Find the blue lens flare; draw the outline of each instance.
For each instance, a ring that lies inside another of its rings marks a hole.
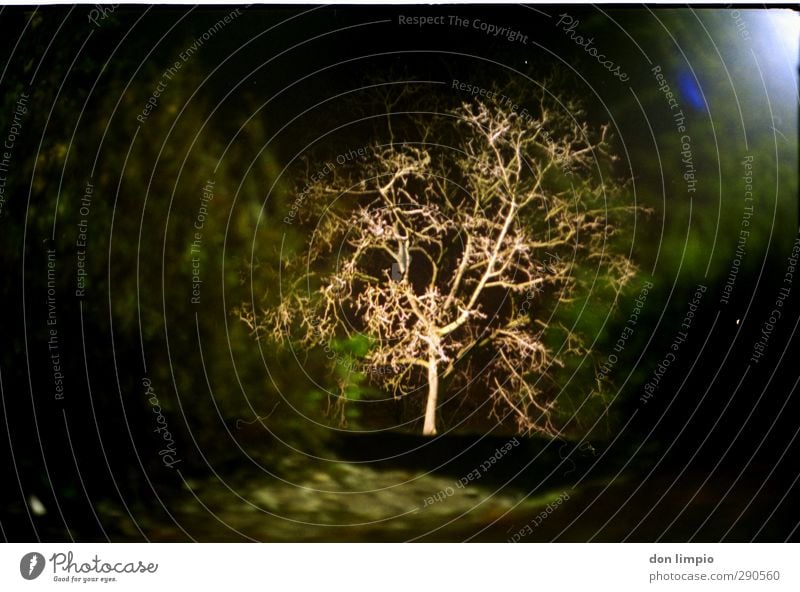
[[[705,102],[701,91],[693,74],[690,71],[684,70],[679,72],[678,77],[678,84],[682,95],[684,99],[689,105],[695,109],[705,109]]]

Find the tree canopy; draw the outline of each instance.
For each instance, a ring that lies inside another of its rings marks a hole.
[[[365,379],[397,397],[412,397],[427,390],[422,433],[435,435],[441,383],[447,383],[447,396],[481,397],[497,422],[514,421],[518,432],[558,435],[561,430],[553,418],[559,395],[551,377],[569,356],[591,356],[591,345],[570,330],[556,351],[545,338],[557,304],[570,302],[600,279],[616,294],[635,274],[635,265],[612,241],[622,218],[636,213],[637,207],[624,201],[621,182],[603,177],[610,159],[606,126],[595,132],[558,107],[557,101],[543,93],[536,113],[483,100],[461,105],[418,124],[421,140],[377,142],[356,157],[310,167],[325,173],[298,181],[300,187],[285,222],[308,225],[309,235],[301,255],[284,258],[280,293],[259,311],[244,305],[240,316],[256,334],[307,349],[326,346],[339,339],[366,343],[361,368]],[[339,383],[340,396],[345,396],[351,376]],[[332,363],[341,364],[340,356],[332,355]]]

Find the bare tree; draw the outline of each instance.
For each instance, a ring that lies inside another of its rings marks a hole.
[[[595,266],[619,290],[636,272],[631,260],[611,247],[609,237],[618,231],[615,220],[634,211],[633,206],[619,202],[620,187],[603,184],[599,162],[608,160],[605,126],[592,138],[587,126],[542,101],[535,115],[484,102],[471,103],[422,124],[425,142],[377,144],[354,164],[339,166],[309,185],[298,220],[313,225],[303,258],[285,261],[280,303],[260,310],[242,306],[241,316],[254,332],[310,348],[353,335],[365,335],[372,344],[363,362],[393,371],[368,373],[370,380],[400,398],[427,386],[423,434],[435,435],[441,380],[450,379],[453,384],[480,386],[498,419],[513,416],[520,432],[559,433],[552,416],[556,401],[541,379],[562,364],[542,339],[548,323],[543,311],[575,297],[580,283],[573,272],[577,265]],[[570,334],[561,353],[586,354],[582,339]],[[431,145],[432,138],[446,140],[449,147]],[[491,354],[471,360],[478,348]]]

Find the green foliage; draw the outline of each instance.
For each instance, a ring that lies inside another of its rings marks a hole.
[[[106,55],[107,44],[126,28],[116,17],[107,19],[73,69],[67,72],[74,47],[47,44],[61,17],[50,11],[39,11],[17,54],[49,57],[39,71],[22,132],[15,147],[15,166],[5,191],[14,195],[0,218],[4,226],[4,258],[23,252],[22,233],[27,226],[29,257],[38,257],[54,226],[58,263],[59,312],[64,320],[79,307],[74,295],[77,225],[83,217],[88,223],[83,331],[62,335],[73,354],[66,369],[73,388],[79,389],[84,363],[77,355],[85,347],[98,411],[120,420],[119,410],[112,410],[116,383],[103,373],[114,367],[126,402],[129,422],[140,416],[150,421],[148,401],[137,395],[143,375],[151,380],[169,424],[187,450],[194,439],[206,455],[225,457],[235,450],[236,426],[260,416],[278,438],[308,448],[324,446],[324,433],[305,418],[324,419],[320,407],[303,395],[306,391],[285,354],[255,346],[247,329],[232,314],[233,304],[259,298],[274,282],[277,271],[262,266],[258,254],[251,261],[259,273],[248,276],[254,233],[272,244],[279,244],[286,230],[263,204],[264,187],[273,187],[276,194],[286,193],[276,156],[262,141],[281,122],[275,113],[245,120],[260,97],[246,94],[239,103],[213,115],[215,88],[226,85],[204,78],[215,53],[210,44],[172,78],[143,124],[138,118],[165,70],[193,38],[192,30],[178,30],[155,49],[140,69],[141,57],[153,48],[151,35],[130,36],[127,47],[106,64],[93,60],[91,54]],[[33,71],[31,66],[15,64],[5,82],[0,119],[6,117]],[[208,202],[201,229],[197,228],[203,186],[210,180],[214,182],[213,199]],[[191,303],[194,259],[200,268],[200,304]],[[38,273],[31,276],[27,289],[38,298],[45,277]],[[79,209],[89,181],[94,188],[88,213]],[[162,14],[148,21],[155,29],[167,22]],[[265,432],[262,453],[269,455],[270,442]],[[110,359],[109,335],[113,335],[115,360]]]

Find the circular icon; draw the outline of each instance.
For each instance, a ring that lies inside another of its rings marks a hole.
[[[45,565],[45,559],[43,555],[37,552],[32,552],[24,555],[20,562],[20,572],[23,578],[27,580],[32,580],[40,576],[44,569]]]

